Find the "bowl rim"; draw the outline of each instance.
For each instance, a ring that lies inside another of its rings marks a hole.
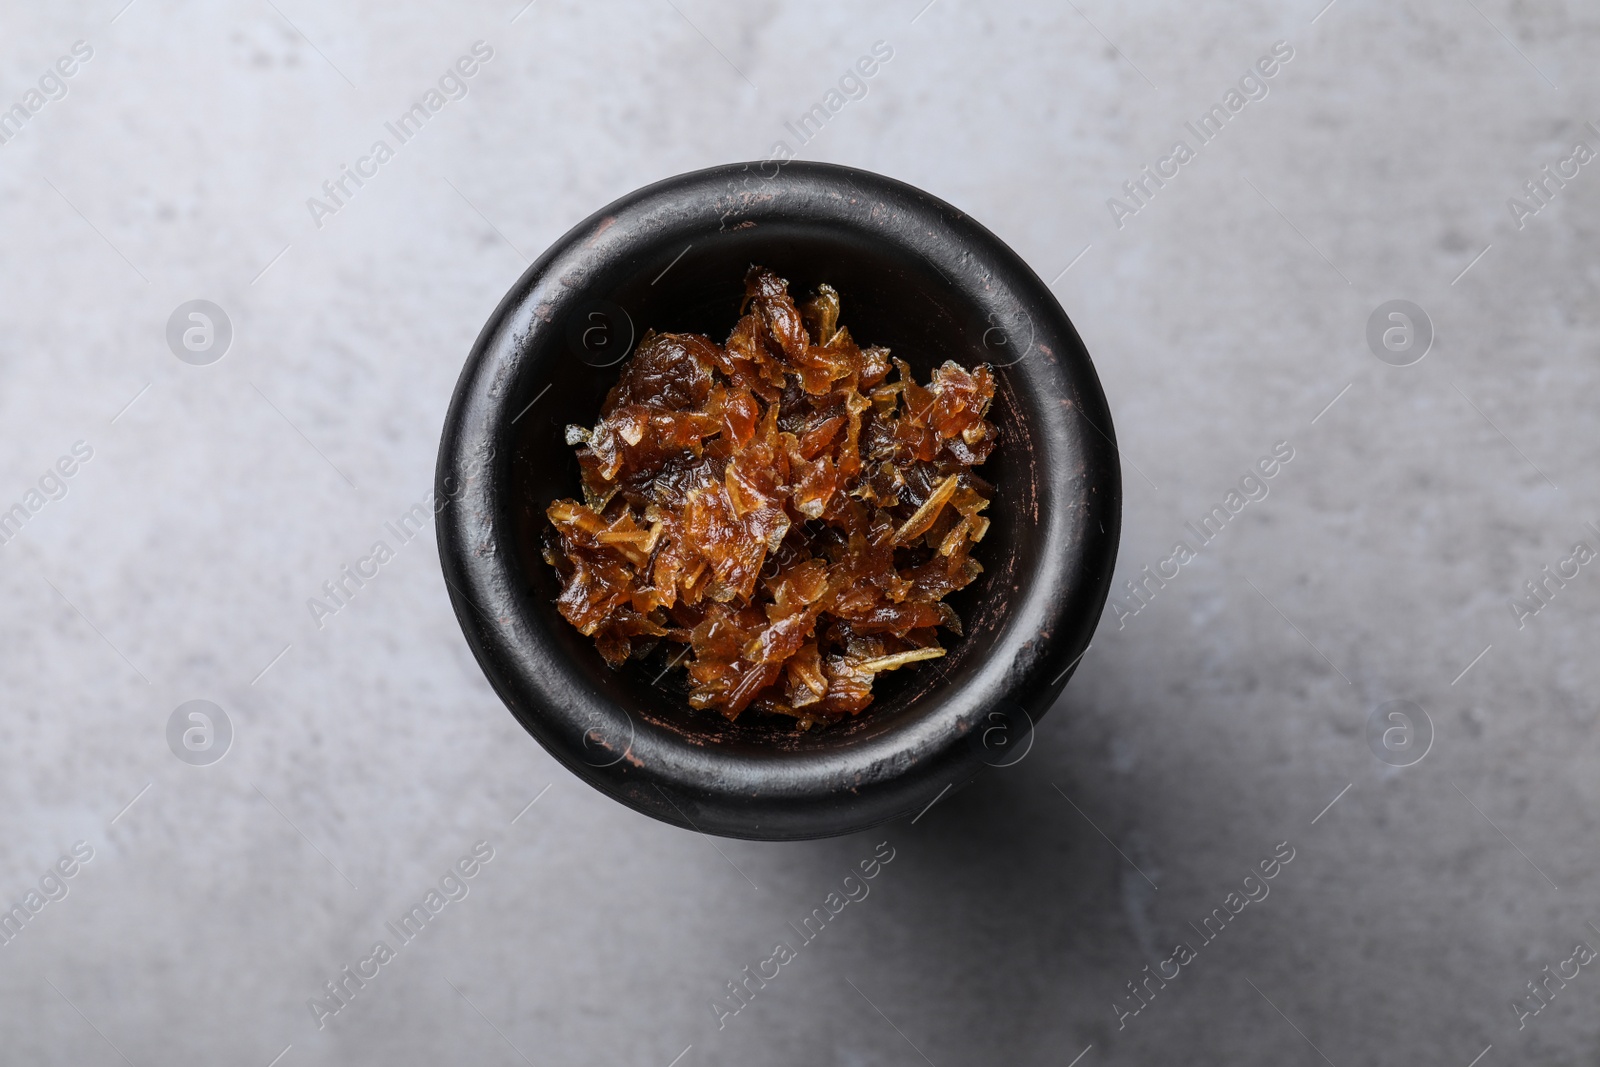
[[[600,790],[640,812],[687,829],[753,839],[800,839],[848,833],[906,815],[975,775],[987,761],[972,732],[984,715],[1024,713],[1028,730],[1060,693],[1093,635],[1109,592],[1120,530],[1121,476],[1109,407],[1082,340],[1047,285],[1001,240],[958,209],[908,184],[861,169],[809,161],[770,161],[715,166],[670,177],[626,194],[574,226],[526,269],[482,327],[459,378],[445,419],[435,471],[436,532],[446,589],[468,645],[495,691],[522,725],[559,761]],[[637,720],[630,711],[586,686],[540,642],[515,574],[512,539],[497,520],[507,512],[505,472],[518,381],[551,357],[563,320],[597,261],[622,255],[650,263],[663,248],[679,249],[684,233],[718,233],[775,220],[862,231],[868,238],[909,244],[951,282],[951,295],[1000,310],[1006,324],[1029,321],[1027,349],[997,372],[1034,404],[1028,434],[1040,434],[1053,463],[1035,464],[1033,485],[1047,489],[1036,520],[1051,548],[1031,571],[1033,588],[1017,588],[1004,630],[964,684],[924,695],[928,711],[879,736],[833,749],[754,755],[695,744]]]

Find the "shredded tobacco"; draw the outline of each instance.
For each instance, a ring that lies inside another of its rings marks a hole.
[[[879,346],[860,347],[839,323],[840,296],[830,285],[797,307],[784,280],[762,267],[750,268],[740,319],[723,346],[700,334],[646,333],[604,403],[597,426],[568,426],[567,443],[577,446],[584,502],[564,498],[550,504],[544,557],[560,576],[559,610],[615,667],[666,642],[684,647],[671,656],[688,671],[690,705],[735,719],[749,707],[791,717],[802,730],[858,714],[871,703],[875,674],[944,655],[936,629],[962,634],[960,620],[943,597],[972,583],[983,569],[969,554],[988,529],[985,510],[994,488],[973,472],[994,450],[998,430],[985,417],[995,392],[992,369],[944,362],[927,386],[916,384],[909,366]]]

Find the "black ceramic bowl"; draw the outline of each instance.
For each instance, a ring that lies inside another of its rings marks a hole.
[[[1120,472],[1109,412],[1092,364],[1074,328],[1046,286],[1004,243],[960,211],[922,191],[876,174],[824,164],[770,163],[723,166],[674,177],[629,194],[576,226],[528,269],[488,320],[462,372],[444,426],[436,476],[438,543],[451,599],[468,642],[494,688],[524,727],[567,767],[606,794],[648,815],[702,832],[754,839],[800,839],[846,833],[915,812],[988,765],[1013,761],[1032,741],[1032,723],[1055,701],[1092,634],[1108,592],[1120,530]],[[999,385],[990,416],[1002,436],[982,475],[997,486],[988,535],[973,551],[986,573],[950,600],[964,623],[964,637],[945,636],[948,656],[879,677],[872,706],[852,721],[798,736],[748,713],[737,722],[688,708],[677,673],[654,659],[614,669],[556,611],[557,578],[539,554],[545,509],[554,498],[579,496],[578,466],[563,433],[569,423],[591,425],[627,351],[643,329],[703,332],[721,341],[737,319],[745,271],[753,263],[774,269],[802,299],[825,281],[842,293],[842,320],[860,342],[887,345],[923,379],[943,360],[995,366]]]

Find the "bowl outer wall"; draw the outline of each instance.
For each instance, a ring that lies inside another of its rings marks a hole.
[[[982,768],[988,754],[972,741],[974,728],[996,707],[1019,706],[1035,721],[1052,705],[1089,642],[1108,593],[1120,529],[1120,473],[1110,414],[1092,364],[1070,321],[1043,282],[999,239],[952,206],[918,189],[869,172],[816,162],[733,164],[670,178],[628,194],[577,225],[530,266],[487,321],[463,369],[446,418],[435,476],[436,525],[443,572],[456,615],[481,668],[513,714],[561,763],[600,790],[635,809],[678,826],[726,836],[773,840],[809,838],[852,832],[917,811],[951,785],[961,786]],[[1006,621],[979,666],[958,685],[923,696],[916,716],[889,733],[837,748],[776,753],[720,750],[641,722],[600,694],[584,670],[542,640],[531,614],[539,610],[519,574],[506,524],[517,491],[507,475],[512,426],[542,362],[572,357],[551,339],[586,296],[585,283],[600,263],[635,262],[654,271],[684,244],[755,226],[796,221],[849,229],[914,250],[945,278],[951,296],[1028,338],[1023,356],[998,371],[1024,410],[1039,551],[1007,595]],[[613,761],[600,761],[583,738],[590,727],[625,741]]]

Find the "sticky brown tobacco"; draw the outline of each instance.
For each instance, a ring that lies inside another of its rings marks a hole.
[[[839,322],[840,295],[825,284],[804,307],[796,307],[782,278],[755,266],[746,277],[742,316],[722,346],[702,335],[647,332],[606,399],[595,427],[568,426],[567,443],[577,446],[584,499],[552,502],[544,554],[561,579],[558,609],[615,667],[664,643],[688,673],[690,705],[736,718],[748,707],[793,717],[802,729],[860,713],[870,702],[876,674],[944,655],[936,630],[961,634],[961,622],[943,597],[970,584],[983,569],[969,554],[990,525],[982,515],[993,489],[973,472],[995,448],[997,429],[985,417],[995,391],[991,368],[942,363],[927,386],[916,384],[909,366],[879,346],[859,347]]]

